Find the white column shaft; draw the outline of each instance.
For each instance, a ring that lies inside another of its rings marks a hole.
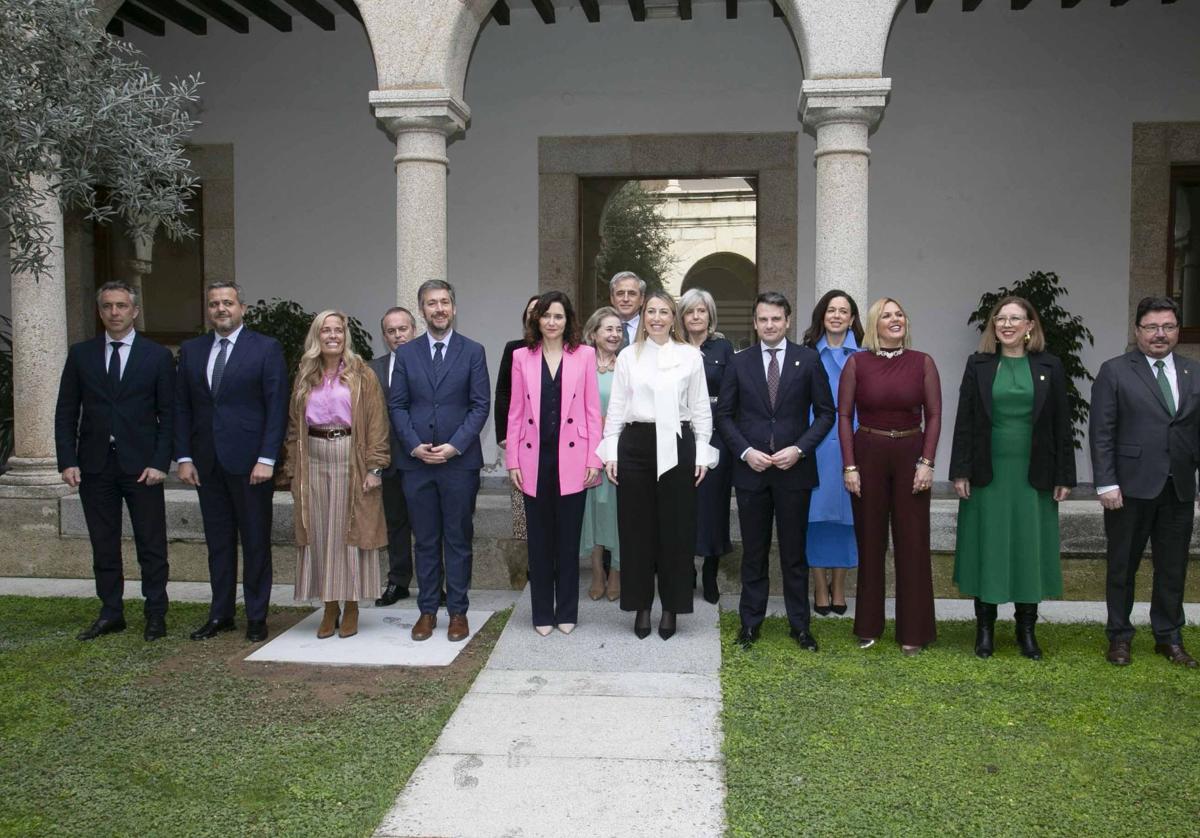
[[[416,311],[417,290],[422,283],[431,279],[447,279],[447,232],[446,207],[448,160],[446,135],[442,129],[416,129],[399,131],[396,138],[397,152],[395,159],[397,186],[396,198],[397,216],[397,303]]]
[[[868,125],[861,122],[830,122],[817,127],[816,180],[815,292],[818,298],[831,289],[839,288],[849,293],[862,305],[868,304],[868,192],[869,172]]]

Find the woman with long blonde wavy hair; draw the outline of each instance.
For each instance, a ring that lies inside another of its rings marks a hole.
[[[326,608],[316,636],[325,639],[337,632],[343,639],[358,633],[358,600],[371,597],[380,585],[379,548],[387,546],[387,534],[382,501],[381,474],[390,462],[389,429],[384,397],[378,379],[352,347],[349,338],[349,317],[338,310],[325,310],[316,315],[308,331],[290,403],[287,460],[294,500],[294,530],[298,553],[294,596],[296,600],[320,599]]]

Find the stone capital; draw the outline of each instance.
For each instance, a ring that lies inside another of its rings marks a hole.
[[[401,135],[412,132],[427,133],[441,133],[449,143],[463,135],[470,121],[470,110],[462,100],[445,90],[377,90],[369,92],[369,101],[375,115],[393,139],[399,139]]]
[[[799,105],[800,116],[806,132],[817,137],[819,128],[834,124],[849,124],[866,127],[869,134],[877,128],[882,117],[890,96],[891,82],[889,78],[804,79]]]

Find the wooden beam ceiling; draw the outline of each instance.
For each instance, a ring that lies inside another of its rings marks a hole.
[[[148,10],[185,29],[195,35],[205,35],[207,31],[207,19],[189,8],[173,0],[139,0]]]
[[[235,0],[238,4],[270,25],[277,30],[283,32],[292,32],[292,20],[290,15],[269,0]]]
[[[163,19],[152,14],[127,0],[117,9],[116,16],[125,22],[153,36],[161,37],[165,35],[165,24]]]
[[[510,10],[505,0],[496,0],[491,10],[491,16],[499,25],[504,26],[510,25]]]
[[[111,35],[118,38],[125,38],[125,30],[123,22],[121,20],[114,16],[109,22],[106,27],[106,32]]]
[[[971,12],[976,10],[983,0],[962,0],[962,8],[964,12]]]
[[[532,0],[533,5],[541,17],[542,21],[546,24],[553,24],[555,21],[555,10],[551,0]]]
[[[773,16],[779,18],[785,17],[783,11],[775,0],[771,0],[773,9]]]
[[[923,14],[927,12],[932,4],[933,0],[916,0],[915,5],[915,11],[919,14]]]
[[[580,0],[580,4],[588,21],[594,23],[599,22],[600,16],[599,0]]]
[[[693,17],[692,4],[691,0],[679,0],[678,7],[678,13],[681,20],[691,20]]]
[[[726,19],[736,19],[738,15],[738,5],[737,0],[725,0],[726,14]]]
[[[235,32],[245,34],[249,32],[249,20],[246,15],[234,9],[221,0],[188,0],[192,5]]]
[[[643,22],[646,20],[646,9],[644,0],[628,0],[631,13],[634,21]]]
[[[353,0],[333,0],[336,4],[357,21],[362,22],[362,18],[357,6]]]
[[[335,27],[334,15],[330,12],[316,0],[283,0],[289,5],[318,27],[326,31],[333,31]]]

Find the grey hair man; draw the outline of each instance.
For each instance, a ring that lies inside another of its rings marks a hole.
[[[610,301],[621,317],[623,334],[622,349],[635,340],[638,328],[647,285],[637,274],[631,271],[622,271],[615,274],[610,281]]]

